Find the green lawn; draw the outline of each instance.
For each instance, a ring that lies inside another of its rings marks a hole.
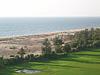
[[[24,64],[19,64],[21,65],[7,67],[6,69],[1,69],[0,71],[0,75],[100,75],[100,49],[88,49],[88,51],[77,52],[70,55],[70,57],[66,57],[58,59],[59,60],[54,60],[46,62],[31,62]],[[37,69],[43,71],[40,73],[32,74],[28,74],[16,73],[15,70],[19,69],[23,69],[21,68],[33,69]]]

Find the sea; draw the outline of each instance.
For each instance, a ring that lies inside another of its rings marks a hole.
[[[100,27],[100,17],[1,17],[0,20],[0,37],[4,37],[17,36],[30,35],[34,35],[46,33],[50,32],[63,31],[73,29],[88,28],[93,28],[91,27],[97,28],[95,27]]]

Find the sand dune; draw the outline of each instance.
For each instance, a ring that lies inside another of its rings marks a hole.
[[[72,35],[76,32],[78,32],[84,29],[74,29],[76,30],[72,30],[60,31],[47,33],[36,35],[21,36],[12,37],[6,38],[8,37],[4,38],[0,38],[0,56],[5,56],[3,57],[7,58],[11,55],[16,55],[18,51],[19,51],[21,47],[24,47],[26,51],[26,52],[30,54],[30,53],[37,54],[41,54],[41,49],[42,43],[45,38],[47,38],[51,39],[58,35],[62,35],[61,36],[63,35],[65,39],[65,41],[70,41],[70,39],[67,35],[69,34]]]

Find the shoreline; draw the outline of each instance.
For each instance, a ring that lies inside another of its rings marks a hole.
[[[92,27],[91,27],[89,28],[81,28],[69,29],[58,31],[45,32],[38,33],[32,34],[27,34],[17,35],[5,36],[0,36],[0,39],[13,38],[22,37],[35,36],[47,35],[60,33],[66,32],[71,33],[72,32],[76,32],[87,29],[91,29]],[[100,28],[100,27],[93,27],[93,28]]]
[[[6,36],[0,36],[0,39],[4,39],[9,38],[7,39],[12,38],[25,37],[32,36],[41,36],[45,35],[43,36],[48,35],[57,34],[66,32],[67,33],[77,32],[83,30],[87,29],[85,28],[82,28],[78,29],[71,29],[59,31],[46,32],[39,33],[35,34],[31,34],[19,35]]]

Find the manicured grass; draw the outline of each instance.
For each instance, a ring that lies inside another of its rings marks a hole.
[[[0,70],[0,75],[100,75],[100,49],[88,49],[88,51],[84,51],[73,53],[68,57],[64,57],[57,60],[54,60],[46,62],[30,62],[25,64],[21,64],[14,66],[10,66],[5,69]],[[20,69],[24,69],[22,68],[29,69],[37,69],[43,71],[40,73],[32,74],[16,73],[15,70]]]

